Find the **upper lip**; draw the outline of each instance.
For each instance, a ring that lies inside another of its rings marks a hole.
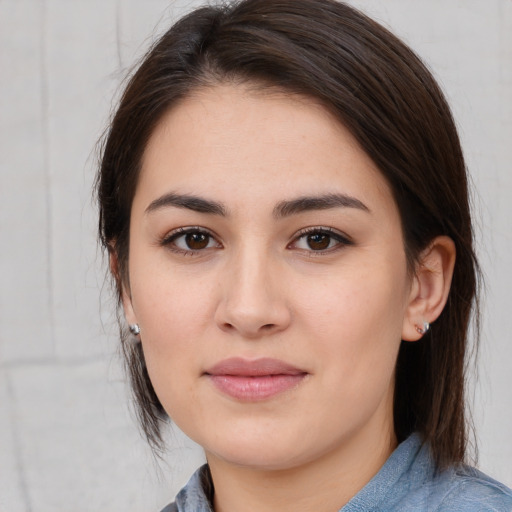
[[[281,360],[270,358],[262,358],[254,360],[248,360],[243,358],[235,357],[220,361],[207,369],[204,374],[219,376],[225,375],[234,376],[241,376],[252,377],[272,375],[299,375],[307,372]]]

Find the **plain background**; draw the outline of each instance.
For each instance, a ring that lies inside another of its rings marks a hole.
[[[95,242],[96,217],[91,192],[96,162],[95,144],[107,122],[123,76],[152,41],[174,19],[200,2],[157,0],[0,0],[0,411],[0,512],[117,511],[155,511],[170,501],[202,459],[201,450],[176,431],[171,432],[167,462],[158,469],[135,424],[117,349],[114,304],[104,283],[104,262]],[[478,249],[487,283],[479,371],[474,388],[475,416],[480,444],[480,468],[512,486],[512,337],[511,333],[512,239],[510,229],[512,214],[512,0],[352,0],[357,5],[399,34],[426,60],[443,87],[454,110],[475,189],[474,200]]]

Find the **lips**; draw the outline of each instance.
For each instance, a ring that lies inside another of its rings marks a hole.
[[[304,371],[280,360],[267,358],[251,361],[240,358],[230,358],[216,364],[207,370],[205,374],[220,392],[240,401],[259,401],[268,399],[296,387],[308,374]]]

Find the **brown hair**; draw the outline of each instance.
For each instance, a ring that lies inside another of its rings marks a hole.
[[[118,295],[128,281],[127,270],[130,212],[144,149],[159,120],[170,107],[195,89],[228,81],[255,83],[316,98],[349,129],[389,182],[401,215],[407,258],[412,270],[419,252],[437,235],[447,235],[455,242],[457,257],[451,289],[446,307],[427,335],[418,343],[402,342],[397,360],[394,411],[395,431],[399,442],[417,430],[429,444],[439,467],[463,461],[466,453],[467,431],[464,395],[468,324],[475,300],[478,277],[478,265],[474,254],[465,165],[454,122],[443,95],[428,69],[412,51],[386,29],[350,6],[333,0],[245,0],[228,5],[200,8],[183,18],[157,41],[127,85],[104,142],[97,182],[99,205],[99,234],[104,247],[116,253],[118,264],[116,279]],[[142,425],[148,439],[154,446],[162,446],[161,421],[165,414],[151,384],[145,365],[141,344],[128,344],[126,329],[121,326],[121,338]]]

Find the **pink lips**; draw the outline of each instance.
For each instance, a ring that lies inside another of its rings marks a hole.
[[[257,401],[264,400],[294,387],[306,377],[308,373],[279,360],[266,358],[250,361],[240,358],[231,358],[222,361],[208,369],[205,373],[216,387],[224,394],[241,401]]]

